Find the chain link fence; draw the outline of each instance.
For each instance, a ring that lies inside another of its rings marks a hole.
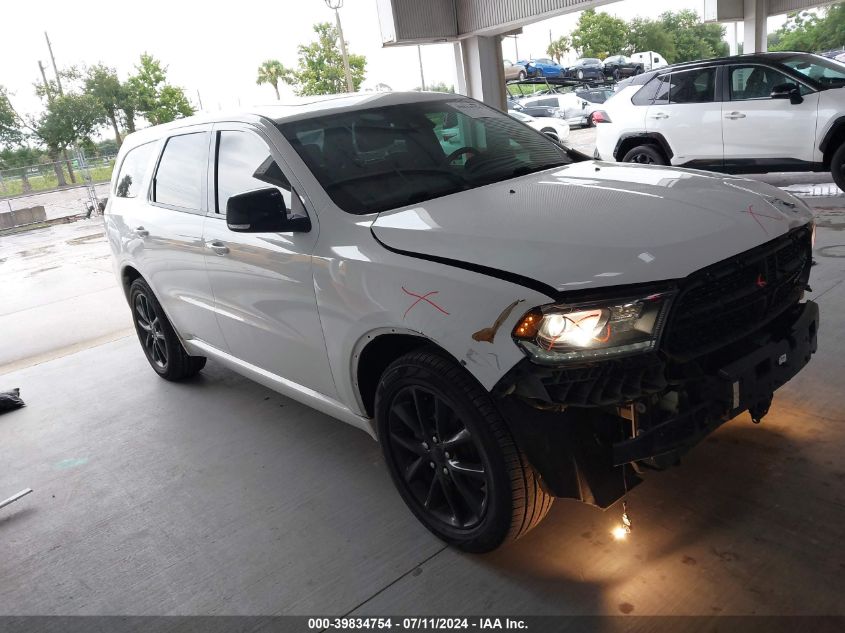
[[[78,155],[68,160],[40,163],[0,170],[0,197],[12,197],[54,190],[65,187],[86,185],[90,174],[90,182],[97,183],[108,182],[111,177],[116,155],[93,157]]]

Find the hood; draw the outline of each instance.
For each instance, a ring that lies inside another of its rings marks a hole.
[[[586,161],[430,200],[423,204],[380,213],[371,227],[376,238],[390,248],[431,257],[443,258],[504,271],[565,291],[677,279],[773,239],[807,222],[812,216],[804,203],[765,183],[704,172],[668,167],[644,167],[632,164]]]

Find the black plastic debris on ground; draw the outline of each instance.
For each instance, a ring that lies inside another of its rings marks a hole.
[[[26,405],[20,397],[20,388],[15,388],[5,392],[0,392],[0,413],[1,413],[17,409]]]

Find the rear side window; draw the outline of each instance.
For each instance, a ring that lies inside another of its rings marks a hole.
[[[672,85],[670,93],[670,103],[677,104],[709,103],[714,101],[715,87],[716,67],[693,70],[679,73],[672,74]]]
[[[252,133],[244,131],[220,131],[219,136],[217,154],[216,196],[218,213],[225,214],[229,198],[236,195],[272,187],[280,191],[287,209],[292,209],[292,187],[277,163],[272,157],[269,148],[262,139]]]
[[[127,152],[119,171],[115,189],[115,197],[128,198],[135,198],[139,193],[141,185],[145,177],[156,143],[148,143],[132,149]]]
[[[153,200],[158,203],[190,211],[197,211],[201,210],[202,186],[207,161],[208,139],[207,133],[201,132],[171,137],[164,148],[154,180]]]
[[[558,98],[546,98],[544,99],[540,99],[536,101],[531,105],[537,106],[548,107],[559,107]]]

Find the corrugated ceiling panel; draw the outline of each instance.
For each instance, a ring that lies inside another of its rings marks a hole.
[[[611,0],[456,0],[458,28],[460,33],[470,33],[522,21],[533,16],[538,16],[548,13],[578,11],[602,4],[606,4]]]
[[[453,38],[458,35],[455,15],[454,0],[392,0],[394,10],[397,41],[444,38]]]
[[[770,0],[769,5],[769,15],[776,15],[792,11],[817,7],[831,4],[831,2],[821,2],[810,0]]]

